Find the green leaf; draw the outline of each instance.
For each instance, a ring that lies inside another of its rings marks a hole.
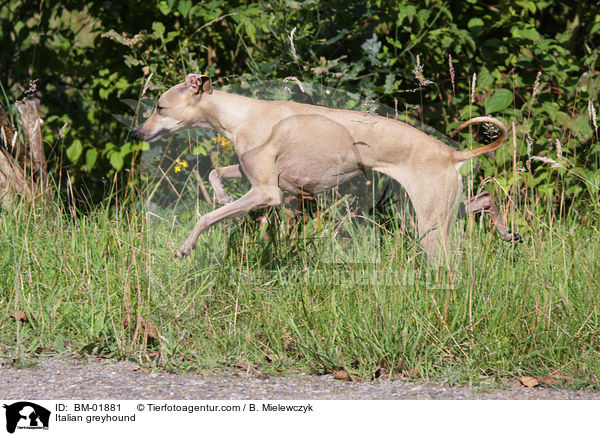
[[[67,351],[67,347],[65,345],[66,341],[65,338],[60,335],[58,335],[53,339],[54,350],[59,353],[63,353]]]
[[[367,39],[361,46],[361,48],[370,55],[374,57],[378,54],[382,46],[382,43],[378,40],[377,36],[374,32],[370,39]]]
[[[532,14],[536,12],[536,6],[535,2],[528,0],[518,0],[514,3],[520,8],[525,9],[532,13]],[[545,6],[541,6],[542,8]]]
[[[97,150],[92,148],[92,149],[87,150],[85,156],[86,164],[86,168],[88,171],[92,169],[97,159],[98,154]]]
[[[171,5],[164,1],[160,1],[157,6],[160,11],[163,15],[168,15],[170,12],[172,7],[172,3]]]
[[[119,171],[123,168],[124,162],[123,157],[120,152],[113,152],[110,156],[110,162],[113,167],[118,171]]]
[[[165,28],[164,23],[156,21],[158,22],[153,22],[152,27],[153,33],[153,37],[157,39],[159,39],[163,38],[165,30]]]
[[[373,33],[372,37],[366,40],[361,46],[361,47],[366,53],[370,61],[376,65],[380,63],[379,59],[377,57],[382,47],[382,43],[378,40],[377,35]]]
[[[470,31],[474,34],[478,34],[484,27],[484,23],[482,19],[478,18],[474,18],[470,19],[467,25]]]
[[[555,113],[555,117],[554,121],[562,128],[569,128],[571,123],[571,117],[568,113],[559,110]]]
[[[534,27],[524,27],[514,26],[511,30],[512,36],[516,38],[520,38],[532,41],[534,42],[540,39],[540,35]]]
[[[164,40],[165,43],[168,43],[179,37],[181,34],[182,33],[178,30],[174,31],[172,31],[168,32]]]
[[[81,155],[83,150],[83,146],[80,140],[76,139],[75,139],[71,145],[67,148],[66,153],[69,160],[74,163],[78,160]]]
[[[397,86],[395,83],[395,76],[392,74],[388,74],[386,77],[384,87],[384,92],[387,94],[391,94],[397,90]]]
[[[184,0],[179,3],[178,8],[179,12],[185,17],[187,17],[192,6],[192,1],[190,0]]]
[[[192,154],[198,156],[198,155],[203,156],[208,156],[208,152],[206,150],[206,143],[199,143],[193,148],[192,149]]]
[[[256,33],[256,28],[253,23],[249,20],[247,21],[246,21],[244,26],[247,34],[250,38],[253,43],[256,43],[256,38],[255,38],[257,31]]]
[[[485,103],[485,111],[489,114],[502,111],[509,107],[513,101],[513,91],[506,89],[498,89]]]
[[[574,133],[582,138],[582,139],[590,137],[592,134],[592,128],[591,128],[588,116],[585,113],[576,117],[573,122],[573,129]]]
[[[112,88],[104,88],[99,90],[99,97],[104,100],[106,100],[113,90]]]

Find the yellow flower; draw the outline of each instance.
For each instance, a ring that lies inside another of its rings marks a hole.
[[[188,164],[187,161],[178,159],[175,162],[174,171],[175,173],[179,173],[181,171],[186,168],[188,168]]]
[[[218,146],[222,147],[223,149],[227,149],[231,147],[232,146],[232,142],[230,140],[223,136],[219,134],[217,134],[217,136],[212,138],[212,141]]]

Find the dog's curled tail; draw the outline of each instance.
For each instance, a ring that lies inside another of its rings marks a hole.
[[[455,131],[459,131],[472,124],[487,123],[494,125],[500,132],[500,136],[493,142],[487,145],[471,150],[456,151],[454,156],[457,163],[462,162],[482,154],[496,150],[500,147],[507,136],[507,130],[503,123],[494,117],[483,116],[473,118],[457,127]]]

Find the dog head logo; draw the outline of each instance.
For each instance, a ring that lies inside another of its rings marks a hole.
[[[17,428],[22,429],[48,429],[50,417],[50,411],[34,403],[28,402],[18,402],[10,405],[2,405],[6,410],[6,428],[9,433],[14,433]]]

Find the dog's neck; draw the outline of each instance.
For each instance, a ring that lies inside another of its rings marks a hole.
[[[214,90],[211,94],[207,94],[202,96],[201,104],[206,115],[206,119],[205,123],[201,123],[198,127],[212,128],[233,142],[239,133],[239,128],[244,125],[243,121],[248,119],[251,108],[248,103],[255,100],[242,96]]]

